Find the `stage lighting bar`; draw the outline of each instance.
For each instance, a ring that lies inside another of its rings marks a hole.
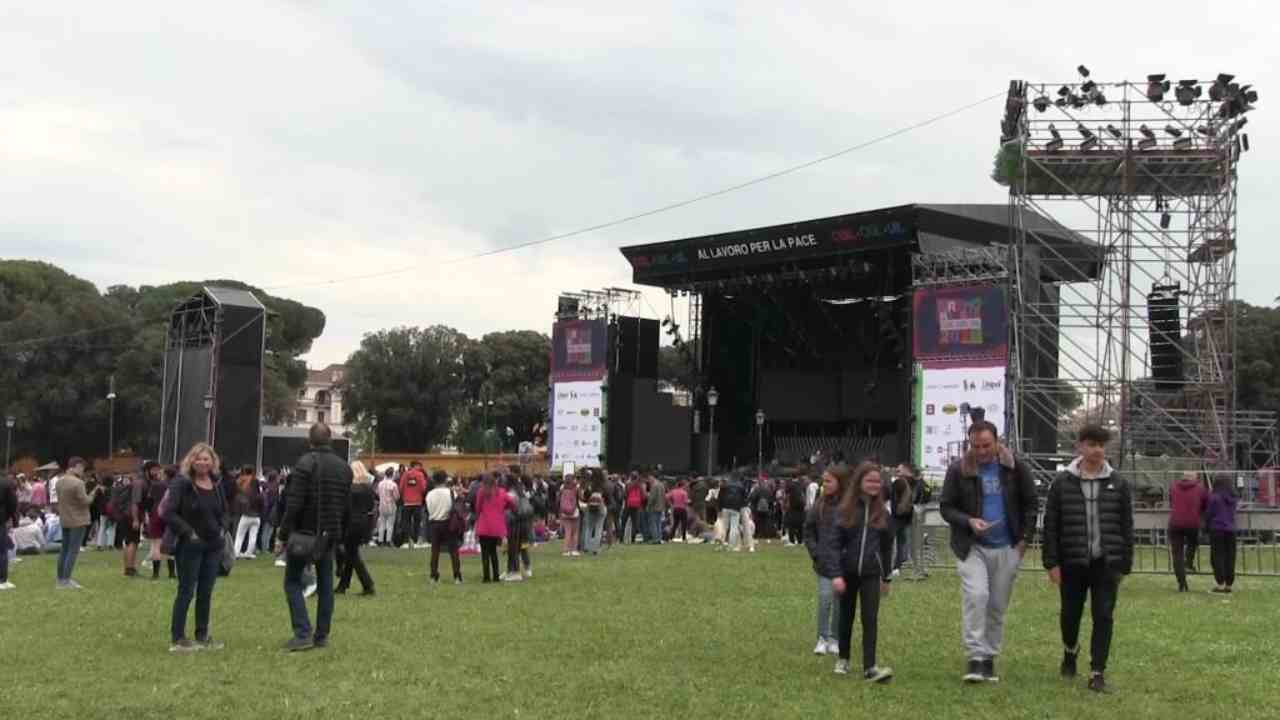
[[[1080,149],[1086,151],[1090,150],[1098,146],[1100,141],[1096,135],[1081,123],[1079,123],[1077,129],[1083,139],[1079,145]]]
[[[1165,93],[1171,88],[1170,82],[1166,79],[1166,75],[1162,73],[1152,74],[1147,76],[1148,83],[1146,91],[1146,95],[1149,100],[1153,102],[1162,102]]]
[[[1177,88],[1175,91],[1175,97],[1180,105],[1185,106],[1190,106],[1201,96],[1202,90],[1197,80],[1191,79],[1189,80],[1180,80]]]

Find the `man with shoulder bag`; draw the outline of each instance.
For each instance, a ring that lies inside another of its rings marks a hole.
[[[285,649],[292,652],[327,646],[334,604],[334,551],[350,521],[350,504],[352,472],[347,462],[331,449],[331,430],[324,423],[316,423],[309,430],[310,452],[300,458],[291,475],[286,490],[286,502],[280,528],[281,539],[285,546],[286,562],[284,588],[294,635],[285,645]],[[303,573],[309,563],[315,563],[318,586],[317,615],[314,634],[305,603]]]

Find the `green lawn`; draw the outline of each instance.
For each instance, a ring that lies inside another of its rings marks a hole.
[[[1276,644],[1280,618],[1280,579],[1242,578],[1233,596],[1209,595],[1210,580],[1197,575],[1190,594],[1175,594],[1171,577],[1133,575],[1121,590],[1108,696],[1099,697],[1058,678],[1057,595],[1038,570],[1024,573],[1015,592],[999,686],[962,687],[958,582],[945,570],[924,583],[899,582],[882,608],[880,659],[898,672],[892,685],[868,687],[854,676],[835,677],[830,659],[813,657],[813,582],[804,550],[765,546],[758,555],[713,553],[707,546],[630,547],[595,558],[564,559],[555,544],[535,550],[535,579],[519,585],[481,585],[478,558],[465,559],[466,586],[425,587],[426,551],[378,550],[370,553],[378,597],[339,596],[330,648],[291,656],[279,651],[290,630],[279,570],[266,559],[242,562],[214,591],[213,634],[228,644],[224,651],[177,658],[166,653],[173,583],[121,578],[116,554],[84,552],[75,576],[87,590],[54,593],[54,557],[28,558],[11,572],[18,590],[0,593],[0,647],[6,658],[0,687],[7,718],[21,704],[42,716],[136,718],[579,718],[816,718],[857,716],[917,718],[1151,718],[1272,717],[1280,690]]]

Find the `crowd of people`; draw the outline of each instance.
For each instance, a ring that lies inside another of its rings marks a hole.
[[[908,463],[889,471],[873,458],[850,464],[844,458],[815,456],[799,471],[670,477],[656,468],[615,475],[588,468],[565,478],[526,474],[504,467],[468,478],[427,471],[419,464],[384,468],[377,474],[332,452],[328,428],[320,423],[310,429],[311,449],[291,468],[257,475],[255,468],[223,469],[215,448],[198,443],[175,468],[147,461],[137,475],[97,478],[74,456],[59,473],[0,482],[0,508],[8,532],[0,534],[0,589],[14,589],[7,576],[12,555],[57,547],[55,589],[78,590],[74,567],[81,547],[120,548],[123,575],[138,578],[139,544],[146,537],[152,580],[166,567],[176,586],[170,630],[172,653],[222,648],[209,632],[214,588],[235,562],[270,553],[284,570],[283,587],[293,631],[285,649],[299,651],[328,645],[335,597],[359,579],[363,595],[375,595],[375,581],[360,552],[365,545],[431,550],[425,580],[438,585],[441,551],[448,555],[454,584],[463,584],[461,555],[479,554],[482,583],[521,582],[534,578],[529,547],[560,537],[564,557],[593,556],[620,544],[706,543],[727,551],[754,553],[760,540],[807,549],[817,581],[816,655],[837,655],[835,673],[849,674],[854,615],[860,618],[863,678],[886,683],[895,673],[876,658],[880,602],[905,568],[910,579],[925,579],[923,509],[933,490]],[[1119,586],[1133,566],[1133,489],[1104,459],[1109,430],[1091,424],[1078,433],[1078,457],[1051,483],[1042,504],[1027,464],[999,442],[995,426],[978,420],[969,427],[967,453],[946,472],[937,508],[948,527],[961,587],[961,640],[966,654],[965,683],[998,682],[995,662],[1003,650],[1004,620],[1026,549],[1040,530],[1041,557],[1050,581],[1060,588],[1063,676],[1076,675],[1081,618],[1087,601],[1093,618],[1088,688],[1104,690]],[[1172,488],[1169,531],[1178,590],[1187,590],[1186,569],[1193,566],[1200,527],[1210,531],[1217,592],[1232,592],[1236,498],[1226,482],[1208,493],[1193,473]],[[194,600],[196,629],[189,639],[185,621]],[[304,598],[318,595],[314,626]],[[498,558],[505,544],[505,570]]]

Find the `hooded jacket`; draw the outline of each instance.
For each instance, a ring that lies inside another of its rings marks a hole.
[[[878,576],[888,582],[892,569],[893,523],[886,506],[886,526],[879,529],[870,526],[870,506],[860,497],[854,511],[857,522],[851,527],[840,525],[838,509],[833,508],[829,515],[829,526],[819,531],[820,550],[818,555],[819,573],[825,577],[843,577],[853,579]]]
[[[1042,550],[1043,565],[1047,569],[1063,566],[1087,567],[1094,559],[1103,558],[1111,570],[1127,575],[1132,569],[1134,541],[1132,494],[1129,484],[1106,464],[1096,478],[1084,478],[1078,457],[1065,471],[1059,473],[1049,491],[1045,511]]]
[[[835,544],[826,542],[839,531],[837,513],[835,507],[838,503],[838,497],[828,500],[826,512],[820,512],[823,503],[817,503],[807,512],[804,527],[804,543],[812,561],[815,572],[822,577],[833,578],[840,575],[840,557],[835,552]]]
[[[1169,527],[1175,529],[1196,529],[1200,527],[1202,518],[1207,508],[1209,498],[1207,490],[1199,480],[1184,478],[1174,482],[1170,489],[1171,511],[1169,518]]]
[[[961,459],[950,466],[946,474],[940,502],[940,512],[950,527],[950,546],[957,558],[964,561],[976,539],[969,523],[970,518],[982,518],[982,482],[975,453],[970,449]],[[1024,542],[1030,543],[1035,534],[1038,503],[1034,482],[1025,463],[1020,462],[1010,450],[1001,445],[996,450],[1008,530],[1013,544]]]
[[[1236,531],[1235,515],[1238,502],[1238,498],[1230,492],[1225,490],[1215,490],[1208,499],[1206,523],[1210,531],[1227,532],[1232,532]]]

